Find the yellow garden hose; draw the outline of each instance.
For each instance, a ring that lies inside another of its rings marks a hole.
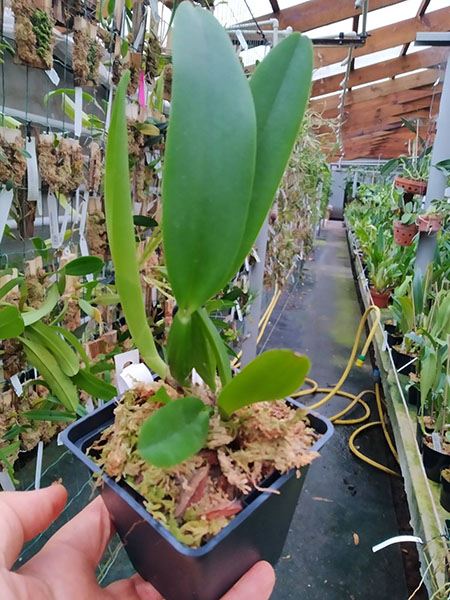
[[[392,453],[398,463],[398,455],[387,429],[381,404],[379,373],[376,377],[374,390],[365,390],[356,395],[341,390],[341,389],[355,361],[356,366],[362,367],[369,348],[379,325],[381,314],[378,307],[371,304],[364,313],[358,327],[350,357],[342,375],[336,385],[332,388],[320,388],[317,382],[308,378],[304,381],[310,386],[292,395],[293,399],[313,395],[317,393],[326,395],[320,400],[306,408],[314,410],[327,403],[333,397],[338,395],[352,400],[345,408],[329,419],[336,425],[347,425],[363,423],[370,417],[370,409],[368,405],[362,398],[368,394],[375,394],[380,421],[365,423],[352,433],[349,440],[350,450],[359,458],[372,466],[392,475],[400,476],[398,473],[362,454],[355,446],[355,439],[362,431],[381,424],[385,438]],[[266,328],[273,310],[281,294],[277,285],[273,298],[260,321],[259,325],[261,329],[258,336],[258,343],[262,337]],[[365,324],[371,312],[375,313],[375,319],[361,353],[356,359],[360,339],[364,331]],[[365,411],[363,416],[351,419],[342,419],[357,403],[361,404]]]

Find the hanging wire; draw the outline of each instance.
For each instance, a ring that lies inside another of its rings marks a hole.
[[[248,4],[247,0],[244,0],[244,2],[251,16],[251,17],[255,24],[263,40],[264,40],[265,44],[269,44],[269,43],[262,29],[261,28]]]

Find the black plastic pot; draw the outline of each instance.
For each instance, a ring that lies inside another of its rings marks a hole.
[[[422,453],[423,450],[423,432],[419,419],[421,418],[419,417],[417,418],[416,437],[419,448],[419,449]],[[424,426],[425,432],[430,435],[433,433],[434,429],[426,426]]]
[[[384,322],[384,328],[387,332],[387,333],[396,335],[398,333],[397,326],[391,323]]]
[[[399,352],[396,348],[392,347],[392,354],[393,360],[397,370],[401,369],[401,374],[407,375],[411,372],[415,374],[416,370],[415,362],[410,362],[414,359],[410,355]],[[408,364],[408,366],[404,366]]]
[[[388,345],[392,348],[397,345],[401,345],[403,341],[403,336],[396,334],[387,332],[387,341]]]
[[[440,504],[446,511],[450,512],[450,482],[442,476],[442,472],[445,468],[441,470],[440,481],[441,481]]]
[[[420,390],[416,387],[413,385],[408,388],[408,403],[415,406],[419,406],[420,404]]]
[[[152,583],[166,600],[217,600],[257,561],[266,560],[273,564],[279,559],[305,477],[307,468],[301,468],[302,476],[297,478],[294,469],[282,476],[275,474],[262,483],[263,487],[279,490],[280,494],[253,491],[245,500],[245,508],[216,536],[199,549],[192,549],[182,544],[162,525],[145,510],[141,497],[125,483],[117,483],[105,475],[101,493],[134,568],[146,580]],[[94,474],[101,471],[86,453],[87,449],[114,420],[115,401],[111,401],[84,418],[74,423],[63,432],[62,441]],[[312,450],[319,450],[333,435],[333,425],[326,419],[314,413],[308,413],[311,425],[322,437],[313,445]],[[291,400],[292,404],[301,408],[301,403]]]
[[[423,442],[423,446],[422,451],[424,468],[428,478],[435,482],[440,483],[440,471],[444,468],[450,466],[450,455],[436,450]]]

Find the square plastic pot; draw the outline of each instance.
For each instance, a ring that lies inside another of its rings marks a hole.
[[[301,477],[297,478],[294,469],[283,475],[274,474],[260,485],[279,491],[279,494],[254,491],[243,500],[244,507],[230,523],[201,548],[192,549],[179,542],[167,529],[147,512],[139,494],[125,483],[118,483],[103,474],[102,496],[130,559],[137,572],[160,592],[166,600],[217,600],[253,565],[260,560],[266,560],[273,564],[279,559],[306,475],[307,467],[301,469]],[[100,469],[85,452],[114,420],[113,411],[117,403],[113,400],[84,418],[74,423],[63,432],[61,441],[94,473],[99,473]],[[318,451],[333,435],[333,426],[330,421],[312,411],[308,416],[312,427],[323,436],[310,449]],[[289,400],[293,405],[304,408],[299,402]]]

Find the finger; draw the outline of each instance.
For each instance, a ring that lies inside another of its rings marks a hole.
[[[260,561],[253,566],[231,589],[221,600],[268,600],[272,592],[275,582],[275,574],[273,568],[268,562]]]
[[[49,541],[44,548],[45,551],[51,551],[57,546],[70,546],[72,550],[81,554],[87,561],[90,567],[94,570],[101,559],[108,544],[115,532],[107,509],[100,495],[58,531]]]
[[[67,498],[67,492],[62,485],[57,484],[38,490],[22,492],[0,492],[0,529],[2,533],[0,537],[0,564],[10,568],[18,556],[25,542],[29,541],[36,535],[44,530],[59,516],[65,505]]]
[[[128,579],[120,580],[111,584],[104,589],[110,594],[111,598],[123,600],[164,600],[163,598],[152,585],[145,581],[137,574]]]

